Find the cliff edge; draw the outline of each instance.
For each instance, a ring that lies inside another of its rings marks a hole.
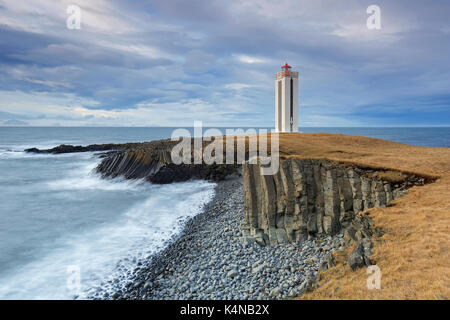
[[[379,139],[333,134],[280,134],[280,155],[287,159],[326,159],[340,165],[380,171],[379,178],[385,179],[394,176],[391,172],[400,172],[405,175],[417,176],[430,182],[422,186],[412,185],[406,195],[393,200],[385,207],[364,208],[364,215],[370,217],[374,227],[382,232],[373,238],[372,259],[379,268],[381,279],[381,289],[368,289],[367,280],[370,275],[364,267],[353,272],[346,262],[350,252],[356,250],[356,243],[349,247],[346,252],[337,252],[335,256],[336,266],[320,273],[315,290],[303,295],[302,299],[450,299],[450,288],[448,280],[450,273],[450,201],[450,149],[407,145]]]

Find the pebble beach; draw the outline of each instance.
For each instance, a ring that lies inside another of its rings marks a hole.
[[[110,281],[107,285],[108,291],[98,290],[90,297],[94,299],[137,299],[152,300],[173,299],[177,300],[192,299],[198,300],[211,299],[229,300],[242,299],[285,299],[298,297],[312,286],[320,268],[325,268],[329,264],[332,251],[342,249],[345,242],[342,234],[317,238],[313,237],[298,243],[263,247],[243,237],[239,229],[244,214],[242,178],[235,177],[217,183],[213,200],[205,205],[202,212],[186,222],[183,232],[169,243],[163,250],[147,259],[138,262],[135,271],[129,274],[126,281]]]

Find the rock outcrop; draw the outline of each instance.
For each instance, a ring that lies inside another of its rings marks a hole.
[[[276,244],[288,242],[295,242],[306,238],[311,234],[335,234],[345,229],[350,238],[359,240],[371,235],[362,234],[371,232],[370,219],[355,218],[357,213],[373,207],[384,207],[393,199],[397,198],[406,193],[407,187],[414,185],[421,185],[425,184],[425,179],[419,177],[398,172],[384,172],[380,170],[362,168],[352,165],[339,164],[328,160],[296,159],[280,159],[280,169],[276,175],[260,175],[261,165],[244,163],[243,167],[244,185],[244,203],[245,217],[241,227],[243,234],[248,237],[253,237],[260,244]],[[396,179],[389,179],[392,175]]]
[[[174,182],[186,181],[190,179],[201,179],[213,181],[223,180],[228,175],[238,173],[238,166],[234,164],[229,165],[223,164],[194,164],[192,160],[190,164],[174,164],[171,157],[171,150],[177,142],[166,140],[160,140],[147,143],[143,146],[139,148],[132,148],[125,150],[112,153],[105,157],[98,166],[96,170],[104,176],[113,178],[121,175],[127,179],[145,179],[150,182],[154,183],[163,184]]]
[[[58,146],[50,149],[44,149],[32,148],[26,149],[23,151],[31,153],[50,154],[72,153],[87,152],[105,151],[118,150],[122,150],[130,148],[134,148],[145,144],[143,143],[129,143],[125,144],[96,144],[85,146],[64,145],[64,144]]]
[[[347,263],[353,271],[359,268],[372,265],[372,262],[370,258],[371,254],[372,241],[368,238],[364,238],[360,241],[359,241],[354,249],[350,254],[347,259]]]

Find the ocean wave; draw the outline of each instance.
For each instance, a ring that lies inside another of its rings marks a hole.
[[[50,158],[54,157],[67,158],[71,158],[87,156],[91,157],[93,153],[94,152],[74,153],[51,154],[49,153],[29,153],[24,151],[9,149],[0,149],[0,159],[10,159],[33,158]]]
[[[150,185],[149,197],[126,210],[115,219],[85,232],[76,234],[68,233],[63,239],[59,239],[50,253],[32,262],[17,269],[13,273],[0,280],[0,297],[4,299],[48,299],[87,298],[90,292],[104,286],[106,281],[112,279],[119,279],[133,270],[139,260],[146,258],[157,251],[162,249],[173,236],[180,232],[183,225],[179,223],[199,213],[204,203],[210,201],[214,194],[214,184],[203,181],[192,181],[163,185]],[[80,286],[75,288],[69,285],[73,269],[80,272]]]
[[[60,179],[46,182],[47,187],[51,190],[103,190],[107,191],[122,190],[148,190],[150,184],[143,179],[135,180],[129,180],[119,177],[112,179],[109,178],[105,179],[101,177],[102,176],[94,171],[98,163],[97,158],[95,161],[83,162],[76,164],[70,164],[74,168],[68,171],[65,177]]]

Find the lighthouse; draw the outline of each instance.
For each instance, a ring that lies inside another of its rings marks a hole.
[[[298,72],[291,71],[291,66],[286,63],[285,65],[281,67],[282,71],[276,73],[275,78],[275,128],[276,132],[298,132]]]

